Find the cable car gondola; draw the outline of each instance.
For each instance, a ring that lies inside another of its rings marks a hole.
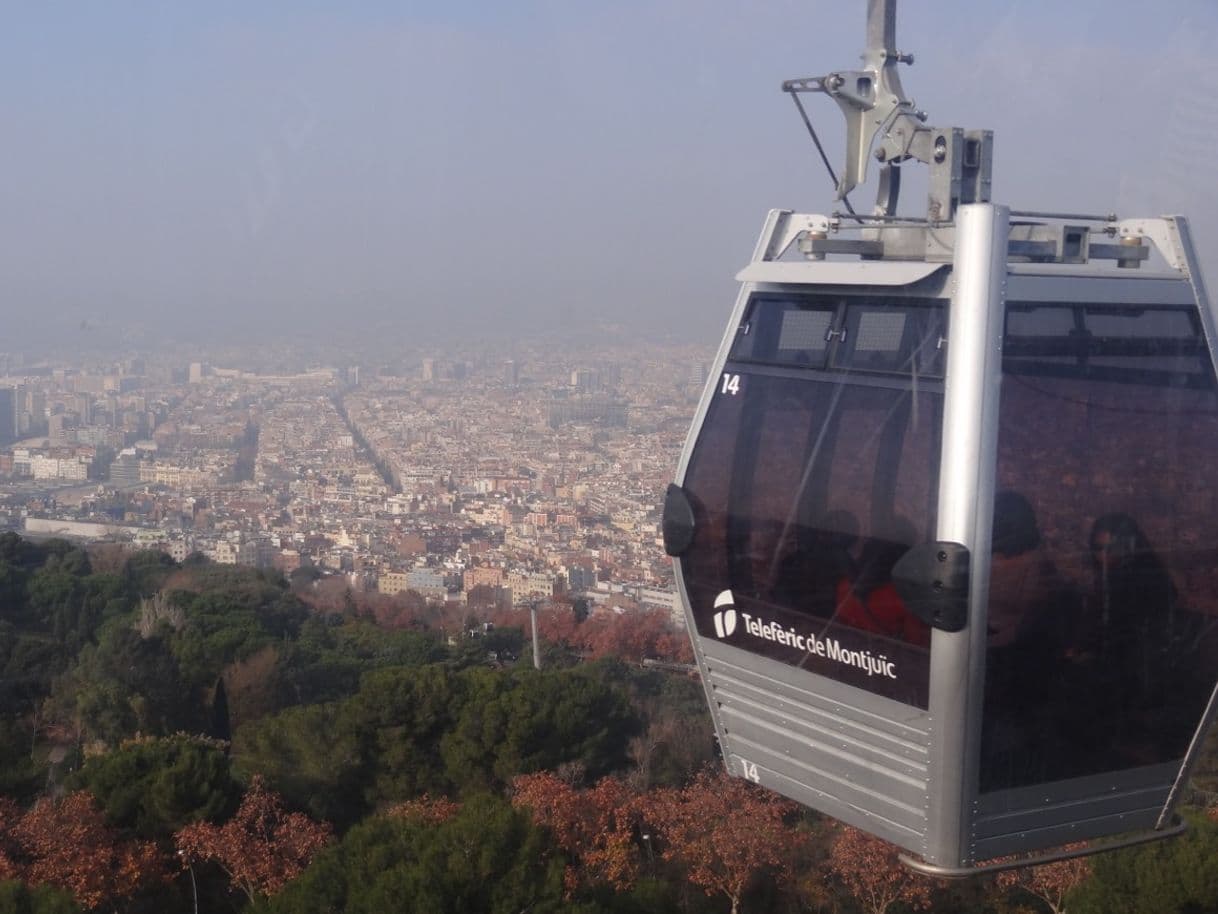
[[[966,875],[1010,854],[1059,859],[1066,843],[1119,836],[1102,847],[1157,838],[1180,830],[1172,812],[1214,713],[1218,603],[1218,496],[1208,474],[1218,443],[1215,324],[1185,219],[1022,213],[990,201],[992,133],[928,127],[901,90],[894,36],[895,0],[868,0],[868,46],[862,69],[784,84],[800,108],[802,93],[827,93],[846,114],[848,156],[837,199],[864,181],[870,159],[881,163],[875,214],[770,212],[756,246],[665,504],[663,530],[727,770],[897,844],[911,866],[936,875]],[[912,160],[929,167],[928,214],[913,219],[896,215],[900,168]]]

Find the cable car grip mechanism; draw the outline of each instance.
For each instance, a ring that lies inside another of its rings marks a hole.
[[[989,202],[991,189],[993,133],[989,130],[965,130],[958,127],[938,128],[926,126],[928,115],[904,94],[897,65],[914,63],[914,55],[898,51],[895,46],[896,0],[868,0],[867,40],[862,69],[836,71],[823,76],[785,80],[781,89],[792,97],[835,186],[836,197],[853,214],[847,195],[866,180],[869,161],[874,158],[882,167],[873,216],[895,217],[900,189],[901,163],[912,159],[930,167],[927,217],[931,222],[950,221],[961,204]],[[832,167],[800,98],[800,93],[822,93],[835,100],[846,120],[846,155],[844,171],[839,178]]]

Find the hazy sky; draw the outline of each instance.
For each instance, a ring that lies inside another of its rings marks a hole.
[[[781,81],[855,66],[863,41],[865,0],[698,0],[367,2],[2,2],[0,6],[0,306],[9,350],[45,326],[79,334],[82,321],[111,331],[138,325],[179,336],[260,333],[279,324],[321,335],[454,326],[476,332],[609,321],[709,340],[719,334],[766,209],[828,210],[832,191]],[[1205,255],[1218,253],[1218,180],[1212,170],[1218,144],[1218,4],[1211,0],[1023,0],[1002,4],[962,0],[902,0],[897,43],[919,57],[902,75],[907,90],[936,124],[995,129],[995,200],[1024,208],[1190,214]],[[812,97],[813,115],[840,165],[840,116],[831,101]]]

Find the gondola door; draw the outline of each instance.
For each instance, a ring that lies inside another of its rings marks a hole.
[[[1063,277],[1060,271],[1025,268],[1010,275],[1005,313],[992,543],[987,551],[989,577],[985,655],[984,693],[970,850],[975,861],[1121,833],[1164,834],[1202,740],[1215,689],[1218,523],[1213,497],[1212,456],[1218,449],[1218,387],[1213,366],[1213,324],[1201,285],[1185,229],[1176,228],[1181,262],[1192,262],[1189,272],[1137,277]]]

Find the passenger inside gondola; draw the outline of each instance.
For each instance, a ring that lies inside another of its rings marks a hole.
[[[1173,638],[1178,599],[1176,589],[1162,562],[1153,550],[1134,519],[1127,514],[1115,513],[1099,517],[1092,526],[1090,547],[1094,576],[1094,587],[1087,615],[1088,628],[1086,648],[1106,662],[1126,671],[1126,692],[1149,696],[1158,690],[1157,660],[1165,651]]]
[[[826,619],[832,617],[840,598],[841,582],[853,581],[857,572],[857,563],[853,553],[858,541],[859,520],[849,511],[840,509],[827,512],[812,525],[798,527],[793,550],[781,562],[773,591],[775,601],[786,608],[798,610]]]
[[[1060,648],[1062,637],[1070,624],[1070,616],[1077,612],[1078,601],[1060,575],[1044,548],[1035,512],[1030,502],[1020,493],[1008,490],[997,493],[994,504],[987,642],[991,649]]]
[[[884,535],[869,537],[862,547],[857,575],[852,581],[840,580],[837,593],[838,603],[836,621],[854,628],[923,647],[930,646],[930,631],[928,626],[909,612],[893,584],[892,571],[894,566],[916,540],[916,532],[912,522],[898,516],[884,526]]]
[[[1171,699],[1172,691],[1195,673],[1186,659],[1197,636],[1195,616],[1183,610],[1169,572],[1135,521],[1129,514],[1113,513],[1098,518],[1091,527],[1090,544],[1094,583],[1078,638],[1076,662],[1088,668],[1094,707],[1104,711],[1098,717],[1122,736],[1121,743],[1130,762],[1159,760],[1171,743],[1177,752],[1196,722],[1195,709],[1184,709]]]
[[[981,782],[983,791],[1046,779],[1047,766],[1062,764],[1065,749],[1058,744],[1065,728],[1053,700],[1070,632],[1077,624],[1080,598],[1061,576],[1044,548],[1034,508],[1024,495],[1010,490],[997,493],[994,505],[987,642]]]

